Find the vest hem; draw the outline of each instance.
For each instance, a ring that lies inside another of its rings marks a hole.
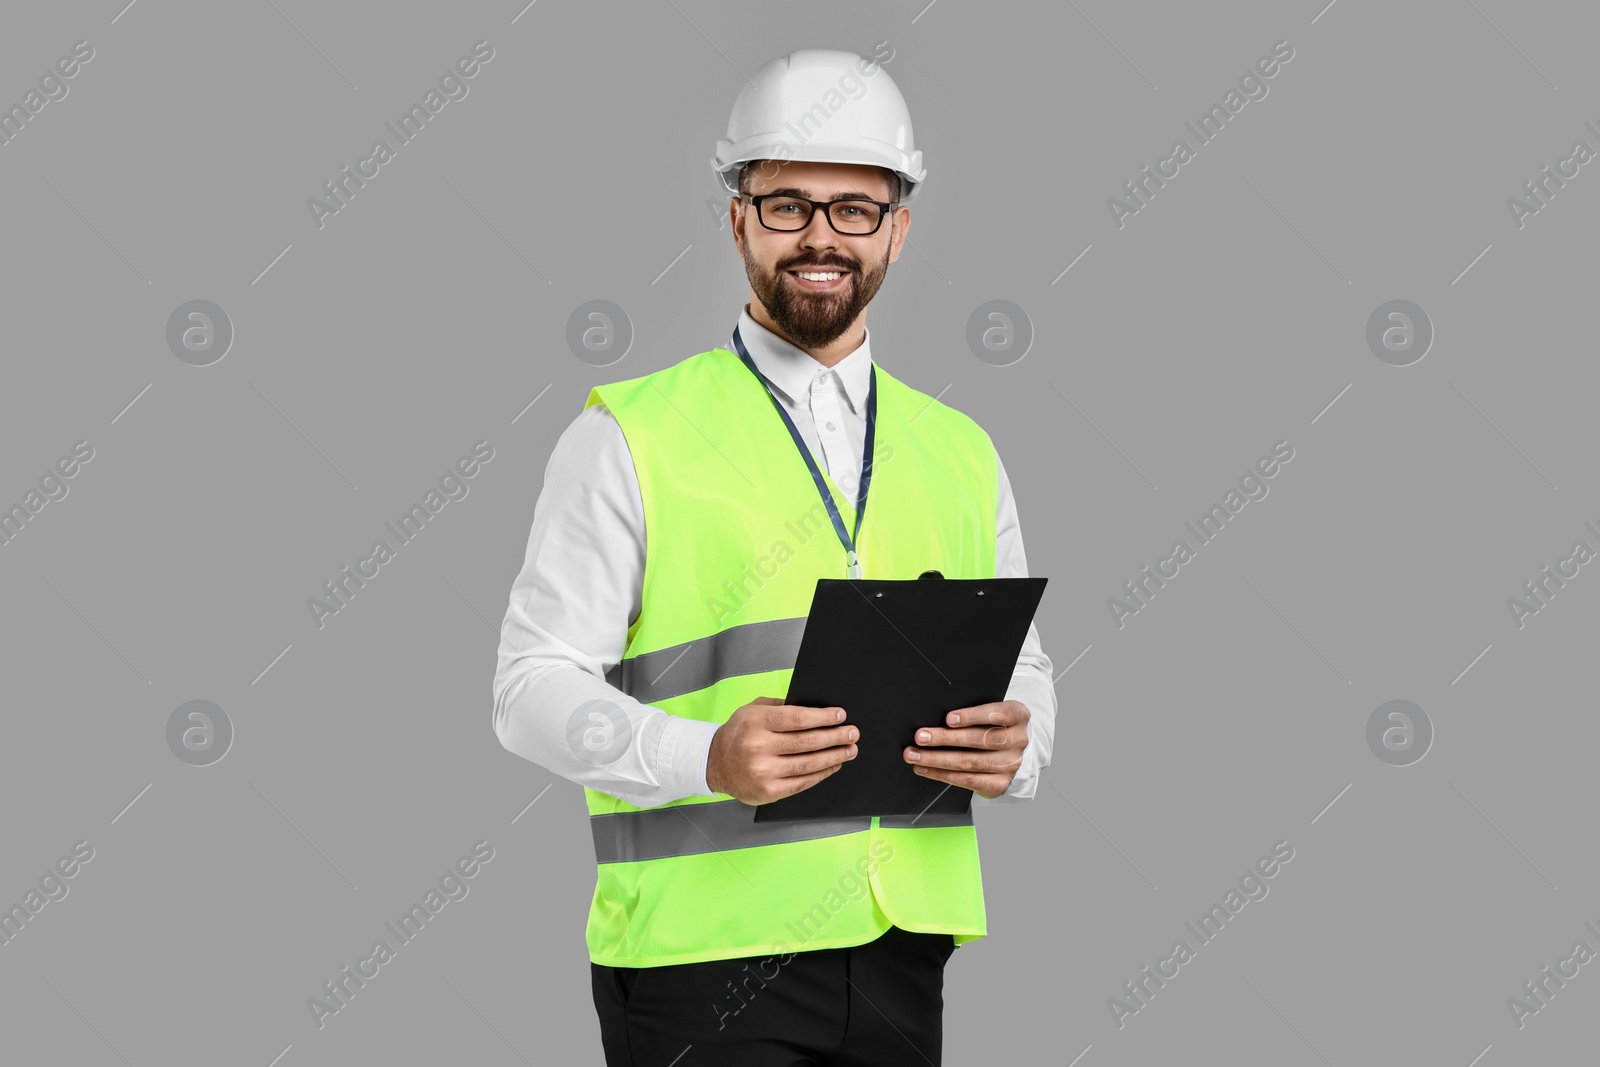
[[[786,947],[777,950],[771,945],[738,946],[679,954],[668,957],[633,957],[590,955],[590,961],[599,966],[630,968],[645,968],[757,957],[765,958],[799,952],[860,946],[874,940],[888,930],[886,926],[865,938],[816,939],[797,949]],[[923,933],[966,935],[970,941],[986,937],[986,931],[963,926],[911,931]]]

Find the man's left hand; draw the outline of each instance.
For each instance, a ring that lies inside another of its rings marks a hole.
[[[1021,765],[1031,710],[1020,701],[1008,700],[950,711],[946,717],[947,727],[930,727],[918,729],[911,745],[904,750],[903,757],[920,775],[972,790],[988,800],[1000,796],[1008,789]],[[939,746],[980,751],[942,751]]]

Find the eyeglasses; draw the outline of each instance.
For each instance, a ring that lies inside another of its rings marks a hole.
[[[760,222],[769,230],[788,232],[803,230],[810,225],[816,208],[826,208],[826,217],[836,233],[853,236],[869,235],[878,231],[885,216],[898,202],[878,202],[863,198],[844,199],[822,202],[790,195],[764,194],[745,197],[755,208]]]

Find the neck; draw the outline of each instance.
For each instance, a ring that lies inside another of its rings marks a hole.
[[[865,340],[864,312],[841,336],[825,346],[818,348],[807,348],[797,343],[780,329],[766,309],[752,291],[751,298],[745,309],[758,324],[806,353],[824,367],[832,367],[860,347]]]

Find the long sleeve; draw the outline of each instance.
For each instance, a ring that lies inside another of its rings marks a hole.
[[[494,687],[494,729],[504,748],[576,783],[642,807],[654,807],[694,795],[716,795],[706,785],[706,760],[717,725],[674,715],[638,701],[604,680],[605,672],[621,660],[626,648],[626,631],[638,614],[645,555],[645,530],[642,499],[625,438],[618,423],[602,403],[586,408],[560,436],[547,465],[544,486],[536,505],[523,566],[513,586],[501,633]],[[616,747],[593,746],[596,736]],[[592,701],[608,701],[610,706],[584,707]]]
[[[1022,764],[1006,793],[991,799],[977,797],[975,802],[992,804],[1019,803],[1033,798],[1038,788],[1040,771],[1050,763],[1056,715],[1056,703],[1051,660],[1043,651],[1036,626],[1031,623],[1004,699],[1023,702],[1032,712],[1028,727],[1029,741],[1023,753]],[[996,577],[1028,577],[1027,565],[1016,505],[1004,467],[997,454],[999,485],[996,534],[997,540]]]

